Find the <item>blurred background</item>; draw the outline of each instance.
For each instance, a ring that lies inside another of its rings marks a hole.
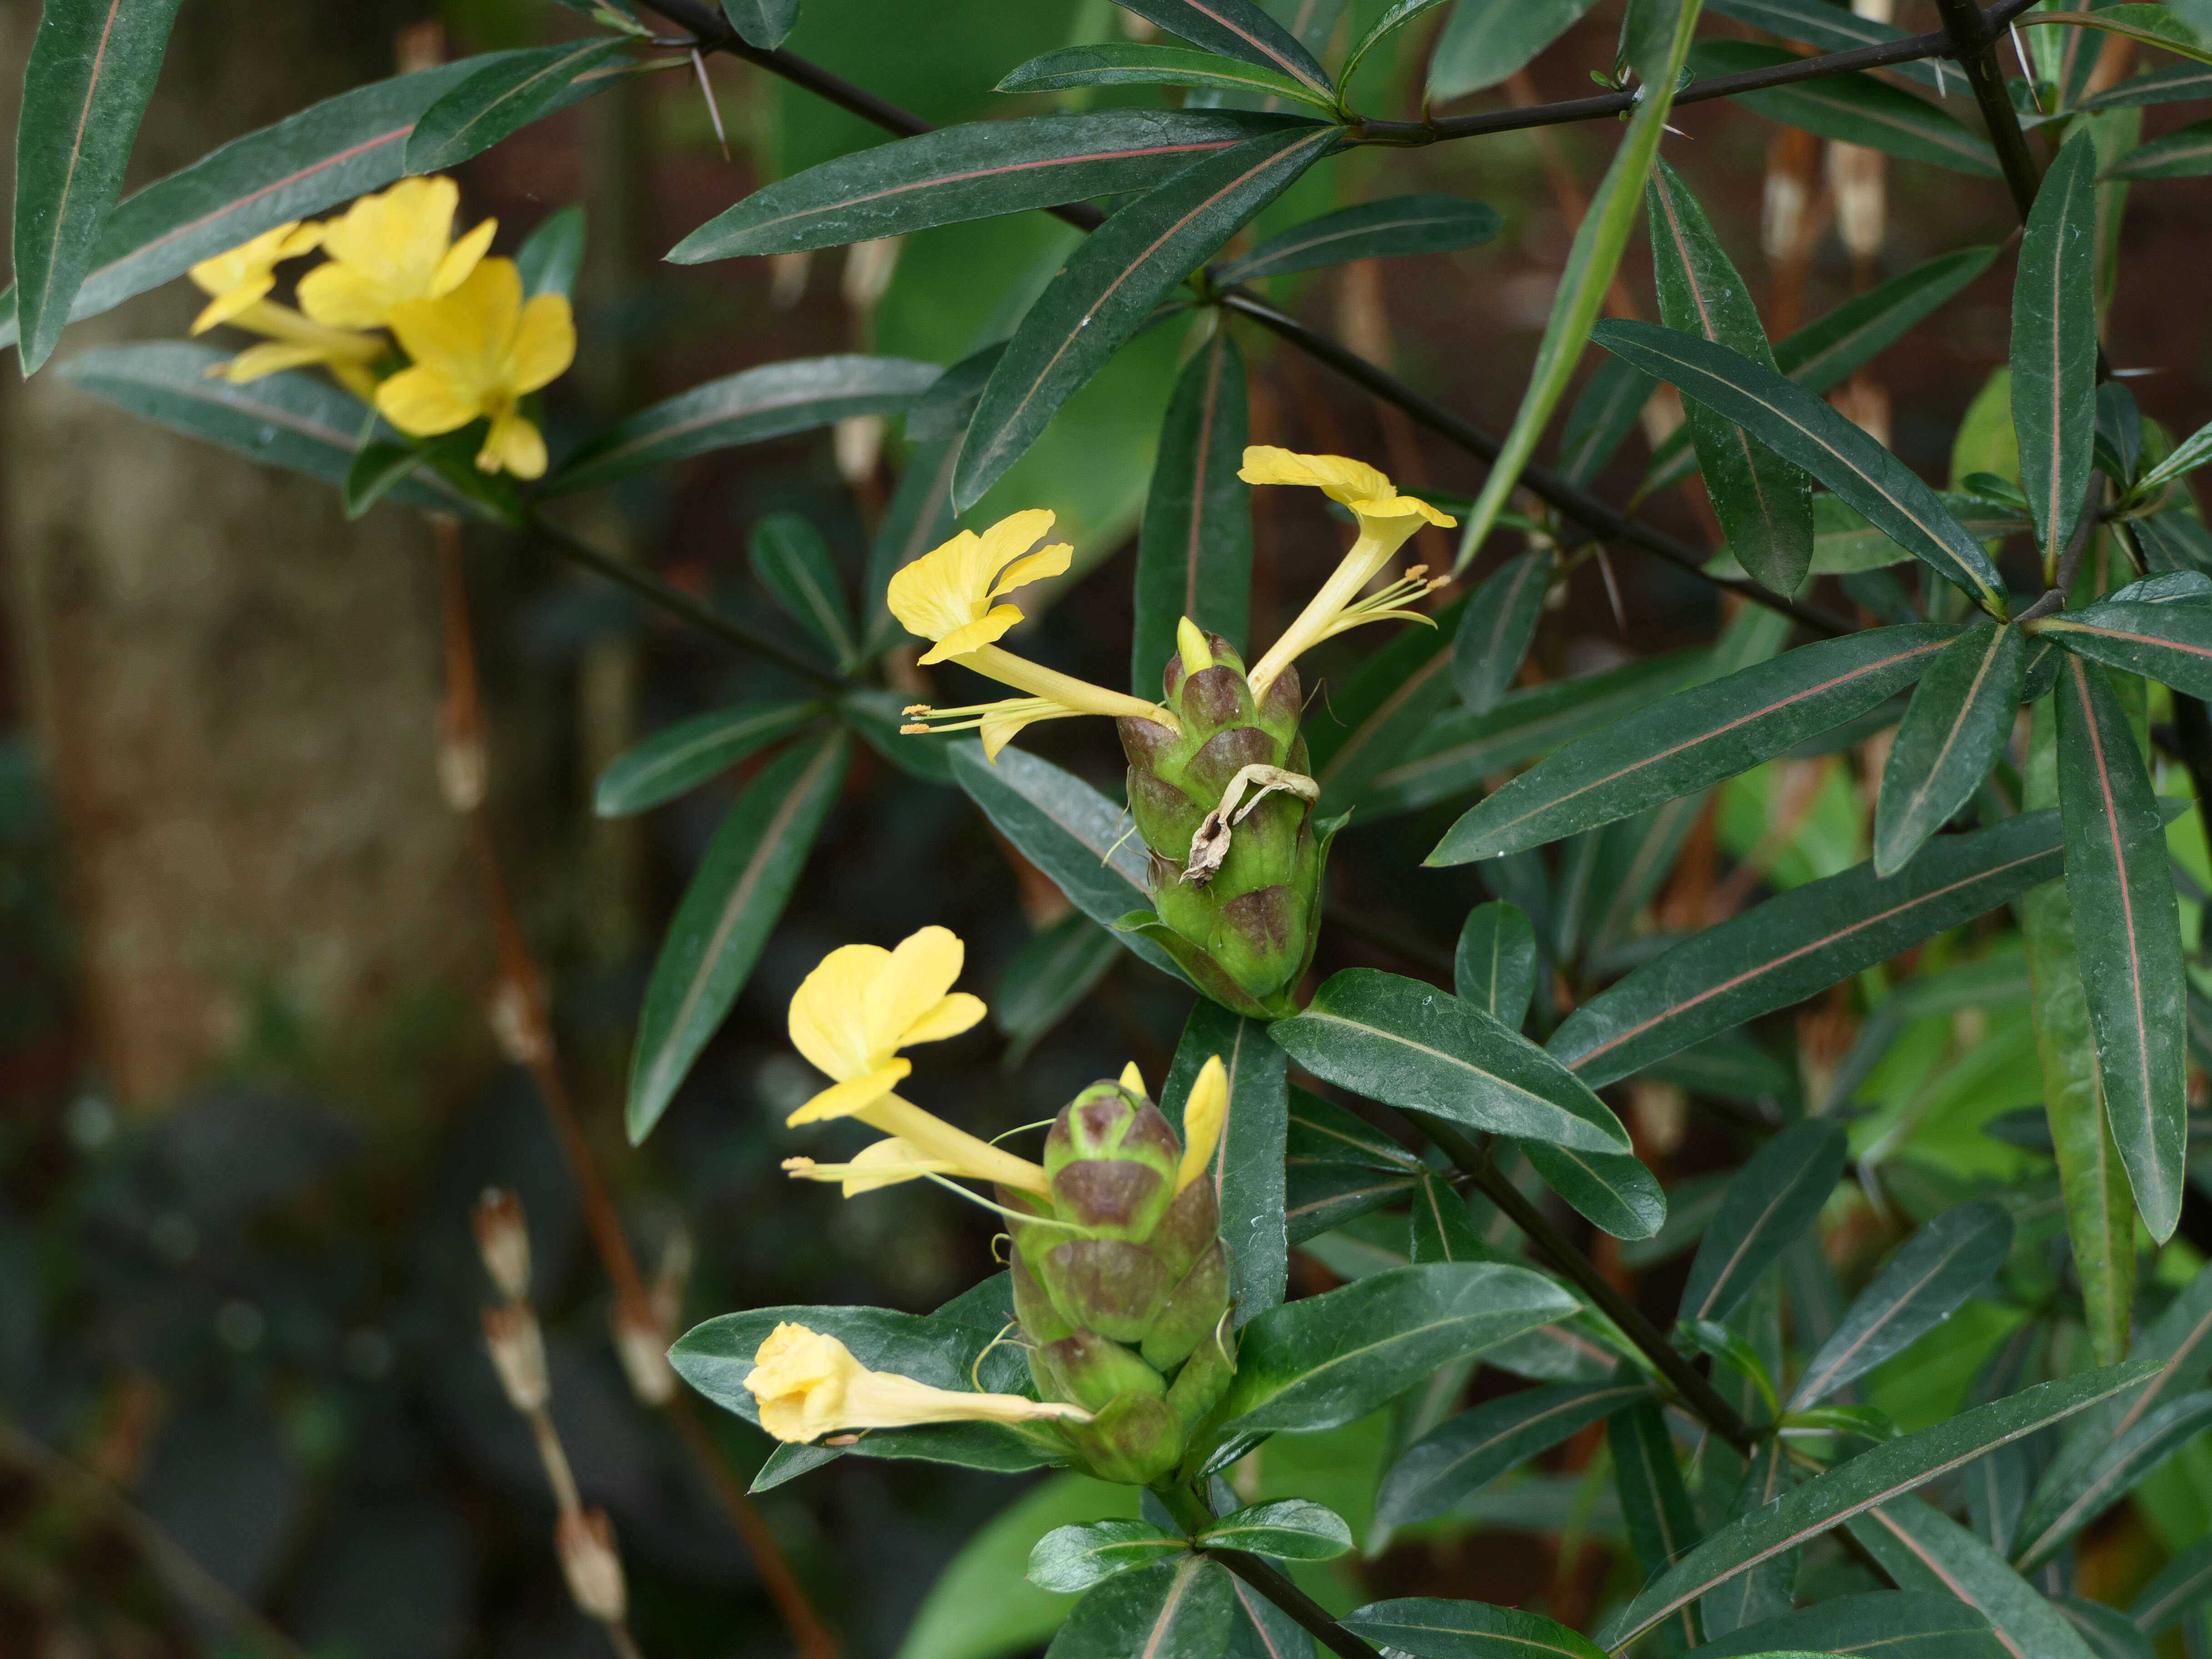
[[[614,1293],[532,1079],[505,1057],[487,1019],[496,942],[485,872],[495,867],[545,980],[556,1066],[643,1273],[690,1254],[680,1328],[727,1309],[825,1301],[927,1310],[989,1272],[992,1219],[944,1193],[902,1188],[848,1204],[777,1163],[842,1149],[834,1133],[799,1134],[782,1115],[813,1090],[782,1035],[796,982],[826,950],[927,924],[957,930],[996,1019],[930,1054],[916,1097],[986,1135],[1048,1115],[1133,1058],[1156,1084],[1176,1043],[1185,999],[1126,955],[1056,1024],[1026,1004],[1017,954],[1066,913],[958,793],[860,753],[797,894],[732,1018],[646,1148],[620,1126],[629,1039],[653,952],[744,769],[641,817],[591,811],[597,775],[631,742],[677,720],[787,688],[769,672],[497,532],[471,530],[457,610],[442,587],[429,527],[404,508],[348,523],[331,491],[133,422],[49,374],[3,378],[6,673],[0,678],[0,1652],[38,1657],[304,1651],[335,1659],[593,1655],[605,1638],[571,1607],[550,1546],[553,1503],[484,1356],[468,1209],[487,1183],[520,1194],[547,1326],[554,1414],[586,1499],[611,1512],[629,1571],[633,1623],[651,1656],[793,1650],[725,1502],[665,1414],[641,1406],[608,1340]],[[878,139],[859,122],[744,64],[707,65],[729,150],[688,73],[643,77],[528,129],[459,173],[465,222],[495,215],[507,252],[547,214],[580,202],[587,220],[577,369],[552,390],[555,451],[660,396],[758,362],[856,349],[949,363],[1003,335],[1076,234],[1041,214],[928,232],[901,245],[673,267],[660,256],[752,187]],[[1278,279],[1272,295],[1422,390],[1501,432],[1517,402],[1584,196],[1617,130],[1555,128],[1420,150],[1362,150],[1316,168],[1248,235],[1410,189],[1476,196],[1507,228],[1486,247]],[[847,1654],[966,1659],[1040,1649],[1060,1603],[1016,1583],[1027,1545],[1058,1521],[1102,1513],[1066,1480],[848,1459],[761,1495],[757,1512]],[[2002,242],[2013,212],[1997,182],[1843,152],[1719,103],[1686,107],[1666,147],[1705,203],[1778,337],[1858,289],[1970,242]],[[135,185],[314,100],[391,72],[576,32],[581,21],[540,0],[272,6],[186,0],[134,161]],[[826,537],[854,584],[903,462],[896,424],[862,424],[697,459],[589,499],[572,521],[718,604],[769,622],[744,556],[751,528],[795,512]],[[1078,571],[1043,613],[1030,653],[1109,684],[1125,678],[1135,527],[1187,324],[1159,327],[1120,356],[969,522],[1045,504],[1059,512]],[[1375,1540],[1357,1508],[1381,1428],[1369,1423],[1266,1452],[1265,1478],[1337,1504],[1374,1548],[1316,1573],[1340,1605],[1387,1594],[1480,1595],[1583,1616],[1625,1570],[1601,1506],[1580,1502],[1574,1446],[1514,1500],[1522,1510]],[[810,0],[790,48],[937,122],[1051,106],[992,94],[1000,74],[1069,42],[1117,38],[1124,15],[1103,0]],[[2212,182],[2137,186],[2129,209],[2109,349],[2148,413],[2184,431],[2201,424],[2212,350],[2203,289]],[[1865,855],[1849,755],[1744,781],[1693,839],[1665,901],[1690,925]],[[1449,951],[1466,908],[1486,896],[1468,871],[1418,866],[1454,808],[1352,828],[1333,866],[1323,972],[1353,962],[1449,981]],[[1946,482],[1954,429],[2005,356],[2010,263],[2003,261],[1843,394],[1923,474]],[[1401,482],[1472,492],[1480,472],[1458,454],[1255,331],[1253,440],[1375,462]],[[1543,678],[1710,640],[1723,616],[1708,587],[1627,550],[1577,574],[1536,645]],[[1955,1182],[2021,1157],[1974,1132],[2040,1096],[2024,1016],[1990,1018],[1884,1153]],[[1348,533],[1302,492],[1256,492],[1252,638],[1271,638]],[[477,847],[437,780],[447,633],[465,616],[488,719],[489,804]],[[1636,1101],[1639,1147],[1675,1191],[1739,1158],[1725,1116],[1653,1086]],[[1530,70],[1467,108],[1580,96],[1610,70],[1618,0],[1603,0]],[[179,334],[199,301],[182,283],[71,331],[74,349]],[[1878,1398],[1910,1427],[1952,1409],[1974,1370],[1923,1355]],[[1431,25],[1363,74],[1355,101],[1370,114],[1414,114]],[[1099,722],[1034,727],[1024,742],[1117,793],[1121,760]],[[1887,1224],[1871,1211],[1832,1219],[1830,1253],[1849,1279],[1880,1253]],[[742,1423],[696,1416],[742,1485],[769,1444]],[[1601,1259],[1666,1309],[1687,1258]],[[1647,250],[1632,246],[1613,304],[1653,315]],[[1645,514],[1710,545],[1701,501],[1656,496]],[[1808,1052],[1833,1055],[1852,1018],[1842,1003],[1803,1026]],[[7,0],[12,99],[38,8]],[[1597,485],[1618,501],[1649,454],[1640,437]],[[1341,682],[1371,637],[1322,654],[1310,677]],[[984,1541],[925,1607],[939,1570],[972,1535]],[[1932,0],[1898,0],[1895,21],[1936,25]],[[1294,1258],[1294,1285],[1333,1283],[1323,1261]]]

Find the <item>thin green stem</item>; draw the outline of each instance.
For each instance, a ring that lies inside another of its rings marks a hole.
[[[1376,1649],[1340,1623],[1281,1571],[1262,1558],[1242,1551],[1200,1547],[1201,1553],[1214,1559],[1265,1597],[1341,1659],[1382,1659]],[[1186,1535],[1195,1539],[1216,1516],[1196,1487],[1167,1480],[1150,1489]]]

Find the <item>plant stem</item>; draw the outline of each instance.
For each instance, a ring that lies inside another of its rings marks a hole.
[[[1615,1286],[1545,1218],[1540,1210],[1498,1172],[1481,1146],[1455,1125],[1427,1113],[1410,1112],[1407,1115],[1535,1245],[1567,1277],[1631,1340],[1676,1390],[1685,1404],[1717,1433],[1741,1450],[1750,1451],[1756,1437],[1741,1416]]]
[[[1997,7],[1986,15],[1971,0],[1937,0],[1950,47],[1947,52],[1961,64],[1983,116],[2020,217],[2026,221],[2039,186],[2039,171],[2027,143],[1996,60],[1995,45],[2004,22],[2027,7]]]
[[[1215,1559],[1273,1604],[1342,1659],[1382,1659],[1377,1650],[1344,1626],[1265,1559],[1241,1551],[1201,1547],[1201,1553]],[[1209,1504],[1195,1487],[1165,1480],[1150,1489],[1187,1536],[1195,1538],[1214,1517]]]

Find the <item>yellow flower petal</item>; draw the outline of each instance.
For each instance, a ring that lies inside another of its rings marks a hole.
[[[219,292],[195,318],[188,331],[190,335],[197,336],[235,317],[267,295],[276,284],[273,275],[264,274],[258,278],[245,282],[226,292]]]
[[[894,1136],[872,1144],[847,1164],[819,1164],[811,1158],[796,1158],[784,1160],[782,1167],[792,1178],[842,1184],[842,1195],[848,1198],[927,1176],[958,1173],[956,1166],[926,1154],[908,1142]]]
[[[496,230],[497,220],[488,217],[447,250],[436,266],[429,283],[429,297],[441,296],[455,289],[473,272],[487,251]]]
[[[898,944],[863,996],[862,1015],[872,1039],[887,1048],[902,1048],[911,1042],[910,1029],[939,1007],[958,977],[964,962],[964,945],[957,934],[939,925],[923,927]]]
[[[979,537],[981,574],[994,574],[1035,545],[1052,527],[1057,516],[1052,510],[1039,508],[1019,511],[996,522]]]
[[[1186,1103],[1183,1116],[1185,1150],[1178,1166],[1176,1191],[1179,1193],[1204,1174],[1213,1160],[1226,1120],[1230,1103],[1226,1073],[1218,1054],[1206,1060]]]
[[[514,383],[518,392],[536,391],[565,373],[574,361],[577,341],[570,304],[565,295],[548,293],[532,297],[523,307],[512,353]]]
[[[1037,580],[1064,574],[1072,564],[1073,549],[1069,544],[1054,544],[1017,559],[1005,568],[988,593],[994,599]]]
[[[1051,1419],[1087,1423],[1091,1414],[1068,1403],[1036,1401],[1019,1395],[975,1393],[936,1388],[894,1373],[869,1370],[837,1339],[787,1322],[777,1325],[758,1349],[744,1385],[755,1397],[761,1427],[781,1441],[804,1443],[830,1432],[972,1420],[1013,1423]]]
[[[887,587],[886,604],[901,624],[918,636],[936,641],[973,619],[966,566],[981,543],[974,532],[963,530],[944,544],[895,572]]]
[[[961,656],[996,641],[1024,618],[1019,609],[1010,605],[999,605],[981,618],[954,628],[917,659],[920,665],[928,665]]]
[[[840,1082],[864,1075],[881,1063],[871,1058],[869,1040],[859,1012],[868,985],[891,953],[874,945],[855,943],[833,951],[808,975],[793,996],[788,1010],[788,1035],[794,1047],[815,1067]]]
[[[300,280],[297,291],[301,308],[315,321],[334,327],[371,327],[383,325],[392,301],[391,291],[377,276],[347,264],[332,260],[307,271]]]
[[[532,422],[511,410],[495,417],[475,463],[481,470],[491,472],[504,471],[518,478],[534,479],[544,474],[549,459],[541,432]]]
[[[951,993],[909,1025],[903,1037],[902,1047],[945,1040],[968,1030],[986,1015],[987,1006],[981,999],[966,993]]]
[[[1247,447],[1238,477],[1249,483],[1312,486],[1322,489],[1331,498],[1346,504],[1392,497],[1396,493],[1388,477],[1369,465],[1340,456],[1303,454],[1269,446]]]
[[[395,427],[413,436],[432,436],[455,430],[478,417],[482,411],[469,386],[459,383],[436,368],[420,366],[402,371],[380,383],[375,393],[375,406]]]
[[[325,362],[325,354],[314,346],[270,342],[251,347],[210,373],[219,373],[229,384],[242,385],[289,368],[310,366]]]
[[[872,1073],[839,1082],[813,1096],[785,1120],[787,1127],[855,1115],[885,1098],[912,1070],[910,1063],[900,1058]]]
[[[1358,501],[1355,505],[1355,515],[1362,520],[1419,517],[1441,527],[1453,527],[1457,524],[1455,520],[1420,498],[1403,495],[1392,495],[1383,499]]]
[[[1146,1090],[1139,1070],[1134,1061],[1127,1063],[1118,1079],[1121,1086],[1140,1097],[1146,1097]]]

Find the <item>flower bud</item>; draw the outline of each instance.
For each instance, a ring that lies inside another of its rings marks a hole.
[[[550,1383],[541,1331],[532,1310],[526,1303],[516,1302],[500,1308],[483,1310],[482,1316],[488,1352],[510,1404],[519,1413],[530,1413],[543,1408],[550,1398]]]
[[[1062,1432],[1083,1455],[1097,1478],[1121,1483],[1148,1485],[1168,1474],[1182,1455],[1186,1425],[1165,1400],[1158,1395],[1132,1390],[1118,1395],[1089,1423],[1064,1425]]]
[[[529,1239],[519,1197],[511,1188],[486,1188],[471,1215],[481,1261],[494,1285],[511,1301],[527,1297],[532,1268]]]
[[[607,1624],[622,1620],[626,1614],[626,1583],[621,1560],[615,1546],[611,1522],[603,1509],[564,1513],[556,1524],[555,1547],[573,1601],[587,1616]]]
[[[644,1405],[656,1407],[666,1403],[675,1393],[677,1377],[666,1358],[670,1333],[656,1313],[649,1310],[624,1309],[618,1302],[612,1318],[614,1344],[635,1397]]]

